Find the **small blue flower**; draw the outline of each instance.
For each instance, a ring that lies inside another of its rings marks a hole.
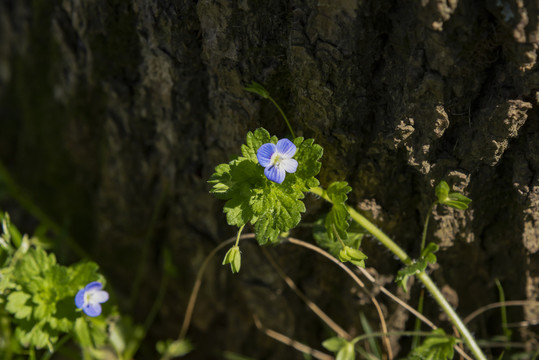
[[[76,306],[84,311],[88,316],[95,317],[101,314],[102,309],[100,304],[106,302],[109,298],[109,294],[105,291],[101,290],[103,286],[100,282],[95,281],[88,284],[83,289],[79,290],[75,298],[75,302]]]
[[[296,154],[296,147],[289,139],[280,139],[277,144],[269,143],[264,144],[257,150],[257,157],[259,164],[265,168],[264,171],[265,176],[271,181],[281,184],[285,178],[286,172],[291,173],[295,173],[298,166],[297,160],[291,158]]]

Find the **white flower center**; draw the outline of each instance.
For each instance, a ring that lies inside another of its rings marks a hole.
[[[272,156],[270,160],[270,166],[275,166],[279,167],[281,160],[283,160],[281,155],[277,152],[275,152]]]
[[[87,291],[84,296],[84,305],[94,304],[96,302],[93,298],[95,297],[96,291],[94,290],[89,290],[91,291]]]

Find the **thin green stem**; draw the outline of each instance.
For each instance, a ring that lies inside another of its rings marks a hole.
[[[46,352],[41,358],[41,360],[49,360],[52,356],[57,351],[70,339],[71,339],[71,335],[69,334],[65,334],[55,345],[55,351],[53,352]]]
[[[431,294],[449,318],[452,323],[457,327],[464,340],[476,358],[480,360],[486,360],[485,356],[473,337],[467,328],[456,313],[452,307],[445,298],[438,288],[431,279],[424,271],[416,275],[423,283],[425,287]]]
[[[334,224],[330,224],[332,225],[332,229],[336,237],[340,243],[343,249],[346,247],[345,243],[343,241],[340,237],[338,233]]]
[[[422,314],[423,309],[424,297],[424,289],[421,289],[421,290],[418,302],[417,311]],[[417,348],[415,347],[419,346],[419,342],[420,340],[418,335],[414,335],[412,339],[412,349]],[[414,327],[414,331],[421,331],[421,322],[419,318],[416,318],[415,321]]]
[[[434,207],[435,206],[437,202],[433,202],[429,208],[427,213],[423,229],[421,245],[420,252],[421,253],[425,247],[426,240],[428,227],[430,216]]]
[[[457,327],[465,342],[478,360],[486,360],[486,358],[469,331],[434,283],[425,272],[417,273],[417,277],[422,281],[426,288],[433,296],[436,301],[449,318],[452,323]],[[366,218],[351,207],[347,208],[352,219],[362,226],[366,230],[375,237],[387,248],[401,260],[404,264],[408,265],[412,263],[412,259],[407,254],[407,253],[385,234]],[[322,188],[316,187],[309,190],[310,192],[319,196],[330,202],[332,202]]]
[[[237,237],[236,239],[235,246],[238,246],[240,239],[243,228],[244,230],[245,225],[246,224],[242,225],[238,231]]]
[[[268,98],[276,107],[281,114],[285,121],[292,136],[292,138],[295,138],[295,135],[290,123],[287,117],[281,108],[274,99],[270,96],[268,96]]]
[[[424,224],[422,235],[421,245],[420,250],[421,255],[425,247],[428,227],[430,216],[434,207],[438,203],[435,200],[430,206],[427,212]],[[421,289],[418,302],[418,313],[422,313],[423,309],[424,297],[424,291],[425,290]],[[420,342],[419,336],[415,335],[412,340],[412,348],[419,346],[419,340]],[[414,328],[415,331],[420,331],[421,327],[421,323],[418,318],[416,318]]]
[[[512,332],[508,327],[507,324],[507,314],[505,305],[504,304],[501,308],[502,327],[504,335],[506,336],[508,340],[510,340]],[[495,281],[499,294],[500,303],[505,304],[505,296],[503,288],[499,280],[496,277]]]

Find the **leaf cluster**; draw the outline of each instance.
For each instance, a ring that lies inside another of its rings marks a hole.
[[[350,217],[346,203],[348,198],[347,194],[353,189],[345,182],[333,182],[326,191],[327,196],[332,204],[331,208],[327,215],[315,223],[313,230],[313,236],[319,246],[327,249],[333,255],[337,257],[343,262],[350,262],[357,266],[364,267],[364,261],[368,257],[359,250],[365,230],[355,223],[350,226]]]
[[[416,347],[407,357],[407,360],[453,360],[454,352],[453,348],[457,342],[457,339],[451,336],[447,336],[442,329],[439,328],[432,331],[432,336],[427,337],[420,346]]]
[[[409,277],[420,273],[426,270],[429,263],[434,265],[437,261],[437,257],[434,253],[439,250],[439,246],[436,244],[431,242],[424,248],[419,259],[416,260],[411,264],[398,271],[395,281],[399,284],[404,291],[407,292],[407,281]]]
[[[224,206],[224,211],[229,225],[241,227],[248,223],[254,226],[257,241],[261,244],[275,243],[281,233],[287,232],[298,224],[301,219],[301,213],[305,211],[305,206],[302,201],[304,194],[312,187],[318,186],[319,182],[315,177],[320,171],[321,163],[318,161],[322,155],[323,151],[319,145],[315,144],[313,139],[295,138],[293,142],[297,149],[294,157],[298,162],[297,172],[288,174],[281,185],[270,181],[264,176],[264,169],[259,163],[256,155],[259,148],[266,143],[277,143],[277,137],[271,136],[264,128],[260,128],[247,134],[246,144],[241,147],[242,155],[225,164],[219,164],[208,182],[212,185],[210,192],[220,199],[227,200]]]
[[[98,267],[95,263],[89,262],[81,263],[68,267],[58,264],[54,254],[49,254],[42,248],[33,245],[33,240],[28,240],[28,236],[22,236],[9,221],[9,217],[4,214],[3,219],[2,250],[3,266],[0,270],[0,303],[13,318],[13,322],[16,324],[15,335],[20,344],[25,347],[48,348],[52,351],[54,345],[61,333],[70,332],[78,315],[74,303],[74,295],[89,282],[102,279],[97,273]]]

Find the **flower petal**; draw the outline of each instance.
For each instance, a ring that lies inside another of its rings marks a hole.
[[[282,161],[281,159],[280,165],[286,172],[291,173],[295,173],[297,169],[298,165],[298,164],[297,160],[293,159],[283,159]]]
[[[75,297],[75,303],[77,308],[82,308],[84,304],[84,301],[85,289],[80,289],[82,290],[79,290]]]
[[[99,290],[103,287],[101,282],[95,281],[90,283],[83,289],[86,291],[95,290]]]
[[[95,317],[101,314],[102,310],[101,305],[98,303],[94,304],[88,304],[85,308],[84,306],[83,310],[87,315],[91,317]]]
[[[296,151],[297,150],[295,145],[288,139],[284,138],[284,139],[279,140],[276,145],[276,148],[282,158],[288,159],[293,157],[295,155]]]
[[[271,156],[275,153],[276,149],[276,145],[272,143],[267,143],[260,146],[260,147],[257,152],[257,157],[258,161],[261,166],[266,167],[270,164]]]
[[[264,173],[265,175],[269,180],[280,184],[284,181],[286,173],[284,169],[282,167],[276,166],[270,166],[265,168]]]
[[[99,291],[95,291],[92,295],[92,302],[95,303],[102,303],[106,302],[109,298],[109,296],[108,292],[100,290]]]

